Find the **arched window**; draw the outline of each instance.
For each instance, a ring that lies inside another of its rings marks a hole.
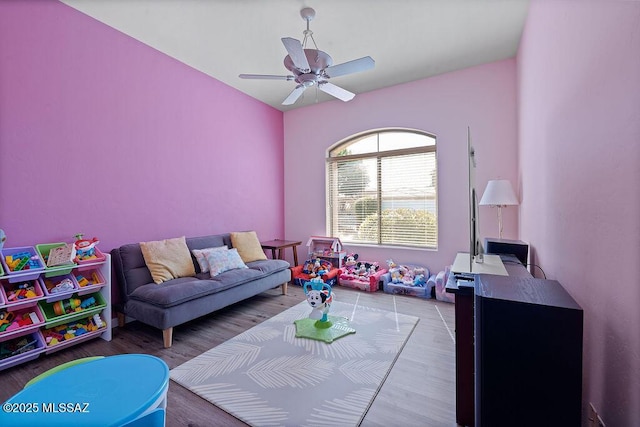
[[[437,180],[436,137],[421,131],[402,129],[383,129],[356,135],[338,143],[329,150],[326,167],[327,185],[327,235],[341,238],[343,243],[349,243],[428,248],[437,248]]]

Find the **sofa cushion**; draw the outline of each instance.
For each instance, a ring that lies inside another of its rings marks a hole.
[[[290,264],[286,261],[277,259],[275,260],[266,259],[268,260],[263,260],[251,262],[247,263],[247,266],[251,269],[257,270],[261,272],[265,275],[284,270],[290,267]]]
[[[260,260],[266,260],[267,258],[260,244],[259,240],[255,231],[250,231],[246,232],[234,232],[230,233],[231,240],[233,247],[237,249],[242,259],[245,263]]]
[[[130,299],[146,302],[164,308],[175,306],[201,297],[223,291],[236,286],[244,285],[251,286],[250,282],[270,275],[275,272],[287,269],[289,265],[286,261],[278,260],[256,261],[249,264],[250,268],[229,270],[210,279],[208,273],[199,273],[194,277],[178,278],[164,282],[161,286],[151,283],[137,287],[129,296]]]
[[[179,238],[167,239],[159,241],[141,242],[140,247],[146,264],[155,283],[158,284],[175,278],[186,277],[195,275],[195,270],[188,247],[187,248],[185,236]]]
[[[237,286],[244,284],[262,276],[259,271],[248,269],[243,269],[231,270],[219,275],[212,279],[198,279],[193,277],[179,278],[167,281],[160,286],[151,283],[146,285],[140,286],[130,295],[130,299],[140,300],[151,304],[165,308],[174,306]]]

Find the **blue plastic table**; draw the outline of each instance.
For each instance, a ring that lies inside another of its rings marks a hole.
[[[76,365],[55,373],[25,388],[5,402],[0,410],[0,425],[13,427],[24,426],[123,426],[129,423],[133,425],[157,425],[158,419],[163,426],[169,380],[169,369],[165,362],[157,357],[141,354],[126,354],[103,358]],[[146,417],[148,422],[143,421]]]

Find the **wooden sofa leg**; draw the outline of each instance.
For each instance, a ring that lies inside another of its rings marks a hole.
[[[117,312],[118,327],[124,327],[126,318],[124,313]]]
[[[287,295],[287,292],[288,282],[286,282],[281,285],[282,293],[282,295]]]
[[[168,348],[172,346],[172,339],[173,327],[162,330],[164,331],[163,332],[163,340],[164,348]]]

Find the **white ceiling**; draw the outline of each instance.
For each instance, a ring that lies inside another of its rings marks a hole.
[[[377,62],[373,70],[334,78],[330,82],[357,94],[451,71],[516,56],[530,0],[91,0],[61,0],[66,4],[182,62],[282,111],[334,99],[311,88],[292,106],[284,107],[281,103],[297,84],[293,81],[275,80],[243,80],[237,76],[242,73],[288,75],[282,61],[287,53],[280,39],[287,36],[302,40],[306,22],[299,15],[303,7],[314,7],[317,16],[309,24],[319,49],[332,56],[334,65],[369,55]]]

